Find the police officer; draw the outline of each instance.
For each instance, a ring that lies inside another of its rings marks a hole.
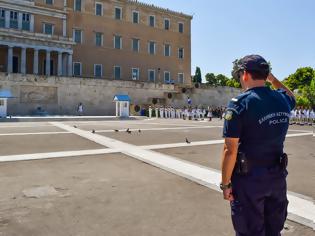
[[[233,76],[239,79],[245,92],[230,101],[224,117],[225,121],[223,135],[225,139],[222,164],[222,182],[220,186],[223,191],[223,197],[230,202],[233,225],[237,236],[279,236],[287,216],[287,207],[288,203],[286,195],[287,191],[286,182],[287,170],[286,172],[287,157],[283,152],[283,145],[289,124],[290,112],[295,106],[294,94],[270,73],[269,65],[264,58],[258,55],[250,55],[234,62]],[[273,90],[265,86],[267,80],[278,90]]]

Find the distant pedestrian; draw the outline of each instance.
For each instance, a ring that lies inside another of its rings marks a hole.
[[[191,98],[189,96],[187,99],[188,106],[191,106],[192,102]]]
[[[83,115],[83,104],[80,102],[77,108],[77,111],[80,117],[81,116]]]

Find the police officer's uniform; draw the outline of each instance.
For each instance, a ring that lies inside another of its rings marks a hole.
[[[293,97],[288,96],[284,90],[273,90],[268,87],[255,87],[232,99],[229,103],[224,118],[225,118],[223,136],[226,138],[239,138],[238,156],[242,153],[246,158],[245,174],[240,173],[236,164],[231,180],[232,186],[232,192],[234,199],[231,203],[232,222],[237,235],[242,236],[278,236],[283,228],[287,213],[287,207],[288,203],[286,195],[287,188],[286,183],[287,170],[280,165],[280,157],[283,156],[283,145],[288,128],[291,110],[295,107],[295,101]]]

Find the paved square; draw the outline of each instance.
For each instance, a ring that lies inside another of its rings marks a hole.
[[[223,201],[217,186],[222,152],[222,121],[216,120],[211,122],[156,119],[132,121],[100,121],[17,123],[0,124],[0,192],[0,235],[129,235],[133,236],[160,235],[233,235],[228,202]],[[315,235],[314,226],[315,170],[314,140],[312,127],[291,126],[285,145],[290,158],[288,182],[290,205],[290,217],[284,235]],[[128,128],[132,133],[125,132]],[[191,142],[186,144],[186,138]]]

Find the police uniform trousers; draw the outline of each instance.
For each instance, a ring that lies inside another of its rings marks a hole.
[[[282,169],[279,167],[275,167],[271,168],[263,168],[252,170],[247,176],[241,176],[234,173],[232,177],[232,192],[235,200],[231,202],[231,213],[233,225],[236,232],[236,236],[279,236],[282,229],[283,229],[287,214],[287,210],[288,202],[286,194],[287,194],[287,188],[286,181],[287,171]]]

